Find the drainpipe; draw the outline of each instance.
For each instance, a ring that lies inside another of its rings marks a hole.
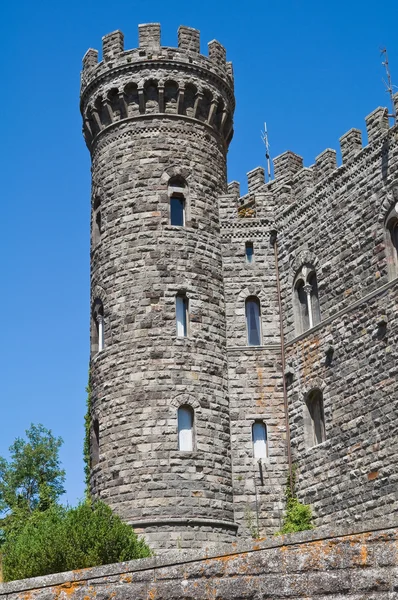
[[[282,303],[281,296],[280,282],[278,261],[277,230],[272,230],[270,241],[274,249],[275,267],[276,273],[277,291],[279,311],[280,334],[281,346],[281,359],[284,405],[285,417],[286,439],[289,475],[290,489],[293,497],[293,474],[291,450],[290,433],[288,406],[285,372],[286,368],[283,323]]]

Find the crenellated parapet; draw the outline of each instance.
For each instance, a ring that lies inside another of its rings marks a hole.
[[[258,227],[258,222],[266,220],[268,224],[274,222],[274,197],[271,183],[266,183],[264,168],[260,166],[247,173],[247,178],[248,190],[247,194],[241,195],[239,182],[235,181],[228,183],[227,193],[219,198],[219,208],[220,220],[225,227],[228,222],[235,220],[237,226],[246,230],[252,224]]]
[[[271,216],[275,208],[284,210],[302,201],[308,196],[333,182],[338,176],[346,177],[347,171],[354,162],[364,160],[371,152],[385,152],[386,148],[398,141],[398,125],[390,123],[391,116],[386,108],[379,107],[365,118],[368,144],[363,147],[362,140],[362,132],[358,129],[352,128],[340,138],[340,148],[342,160],[342,165],[338,167],[336,150],[328,148],[317,156],[313,165],[305,167],[301,156],[289,150],[281,154],[273,159],[274,171],[274,179],[266,183],[264,168],[259,166],[247,173],[248,194],[240,196],[240,184],[234,181],[228,185],[228,193],[219,200],[221,220],[242,219],[254,219],[266,216]],[[398,92],[394,97],[395,110],[398,111]],[[386,145],[386,141],[391,138],[391,142]]]
[[[156,115],[176,115],[180,118],[194,119],[203,123],[219,136],[227,147],[233,135],[234,91],[232,64],[227,62],[225,48],[215,39],[208,44],[208,56],[200,55],[200,35],[198,30],[183,26],[178,29],[178,48],[161,46],[160,24],[139,24],[139,47],[131,50],[125,50],[123,32],[116,31],[104,36],[102,47],[102,61],[98,63],[98,50],[89,49],[83,59],[83,68],[81,78],[81,108],[85,138],[89,148],[103,130],[121,121],[146,118]]]
[[[336,150],[328,148],[317,156],[314,164],[308,167],[303,167],[303,158],[291,151],[287,151],[273,159],[275,179],[268,185],[277,192],[280,199],[282,194],[287,201],[286,186],[291,189],[291,197],[287,204],[295,201],[299,201],[310,194],[319,187],[326,186],[341,174],[343,176],[353,163],[365,159],[371,153],[375,151],[383,152],[386,140],[391,138],[391,142],[395,143],[397,136],[397,125],[390,123],[390,117],[387,108],[379,107],[365,118],[368,144],[363,147],[362,140],[362,132],[358,129],[352,128],[340,138],[340,149],[342,160],[342,165],[338,167]],[[394,94],[394,101],[396,109],[398,108],[398,94]]]

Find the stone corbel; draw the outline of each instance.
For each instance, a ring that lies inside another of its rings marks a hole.
[[[128,111],[127,104],[124,91],[120,91],[118,97],[119,95],[119,100],[121,108],[121,112],[123,113],[120,118],[124,118],[128,116]]]
[[[208,124],[211,125],[213,124],[214,119],[216,112],[217,106],[217,102],[216,100],[212,100],[211,104],[207,121]]]
[[[90,125],[89,120],[86,116],[84,119],[84,128],[88,135],[92,137],[93,137],[93,133]]]
[[[94,120],[100,132],[102,129],[102,125],[98,112],[97,108],[93,107],[91,110]]]
[[[199,92],[198,92],[196,96],[194,104],[193,117],[196,118],[197,118],[198,108],[199,110],[199,104],[203,98],[203,93]]]
[[[180,88],[177,103],[177,112],[178,114],[182,114],[183,112],[184,102],[184,98],[185,92],[182,88],[181,90]]]
[[[145,113],[145,101],[144,90],[143,88],[139,88],[138,90],[139,108],[140,113],[143,114]]]
[[[164,113],[165,112],[164,93],[164,86],[159,85],[158,88],[158,93],[159,107],[159,111],[160,113]]]
[[[106,110],[108,114],[109,119],[111,123],[115,120],[114,117],[114,113],[111,104],[110,100],[107,98],[106,97],[103,101],[103,106]]]
[[[223,133],[226,122],[227,121],[228,113],[226,109],[224,109],[222,115],[222,117],[220,127],[220,132]]]

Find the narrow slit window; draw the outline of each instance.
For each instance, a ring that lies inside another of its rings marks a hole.
[[[193,451],[193,430],[194,414],[192,408],[188,406],[183,406],[178,409],[178,446],[180,451]]]
[[[96,299],[93,306],[92,315],[91,342],[91,351],[93,355],[100,352],[104,349],[104,311],[102,302],[98,299]]]
[[[309,420],[308,445],[311,447],[320,444],[326,440],[323,398],[322,394],[319,390],[315,390],[309,393],[306,404],[308,412]]]
[[[261,421],[256,421],[252,426],[252,430],[253,452],[254,458],[259,459],[267,458],[268,454],[267,439],[267,429],[265,423]]]
[[[98,464],[99,460],[99,424],[98,419],[95,418],[92,423],[91,440],[91,466],[93,467]]]
[[[175,196],[170,197],[170,221],[171,225],[176,226],[185,226],[185,201],[183,197]]]
[[[252,263],[254,258],[254,247],[253,242],[246,242],[245,248],[246,260],[248,263]]]
[[[96,197],[94,201],[93,208],[92,235],[92,240],[94,247],[101,242],[101,238],[102,231],[101,210],[101,201],[99,197]]]
[[[245,305],[246,313],[247,337],[249,346],[257,346],[261,345],[261,337],[260,304],[259,299],[255,297],[251,297],[246,300],[246,307]]]
[[[102,229],[101,218],[101,212],[98,210],[95,217],[95,223],[94,228],[95,226],[94,237],[94,243],[97,244],[100,242],[101,238]]]
[[[312,325],[314,326],[319,323],[320,323],[321,319],[319,301],[319,297],[317,279],[316,274],[312,273],[308,279],[308,283],[311,287],[311,293],[310,298],[312,318]]]
[[[176,295],[176,319],[177,337],[187,337],[188,333],[188,298],[184,295]]]
[[[98,352],[102,351],[104,347],[104,324],[103,315],[97,315],[97,319],[96,324],[97,322],[98,342]]]

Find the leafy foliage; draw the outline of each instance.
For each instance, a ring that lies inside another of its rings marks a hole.
[[[253,512],[248,504],[245,508],[245,522],[248,529],[252,538],[254,539],[258,539],[259,537],[259,532],[255,522],[255,520]]]
[[[291,533],[313,529],[311,507],[300,502],[297,497],[295,490],[296,486],[296,479],[297,465],[293,465],[292,472],[292,484],[290,484],[290,476],[288,475],[285,489],[286,507],[286,512],[284,517],[282,529],[277,534],[282,534]]]
[[[12,520],[25,518],[35,509],[44,510],[50,506],[64,491],[65,471],[60,467],[59,450],[63,439],[54,437],[51,430],[46,429],[42,424],[36,425],[32,424],[26,432],[27,440],[18,437],[10,448],[10,461],[0,457],[0,511],[7,514],[0,526],[11,526]]]
[[[119,517],[113,514],[110,508],[102,502],[93,503],[86,501],[73,508],[67,508],[54,504],[44,512],[34,511],[20,528],[10,533],[3,548],[3,576],[6,581],[95,566],[150,556],[152,552],[143,540],[139,539],[131,527],[123,523]]]

